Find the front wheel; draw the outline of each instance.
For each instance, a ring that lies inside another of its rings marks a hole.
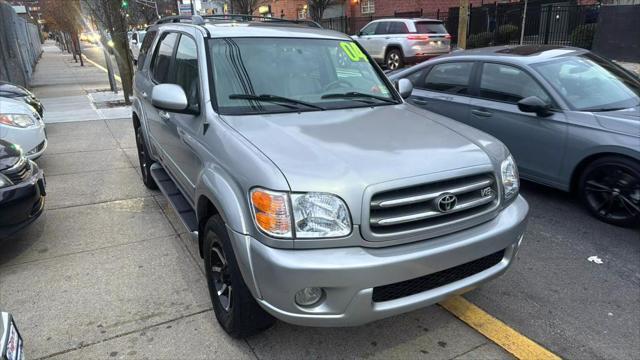
[[[157,189],[157,185],[150,172],[150,167],[154,162],[151,158],[148,151],[140,125],[135,130],[137,150],[142,179],[145,186],[150,189],[154,190]]]
[[[388,70],[395,70],[403,67],[404,65],[404,61],[402,53],[397,49],[392,49],[387,52],[387,54],[385,58],[385,64]]]
[[[261,308],[253,297],[244,281],[236,260],[226,227],[220,217],[216,215],[208,219],[204,227],[203,250],[206,276],[213,308],[217,319],[224,330],[231,336],[235,338],[244,338],[258,333],[268,328],[274,323],[275,319]]]
[[[594,161],[585,168],[579,181],[579,195],[586,208],[596,217],[605,222],[620,226],[640,226],[640,164],[636,161],[627,158],[617,157],[604,157]]]

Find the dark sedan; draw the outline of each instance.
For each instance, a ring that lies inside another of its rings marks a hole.
[[[32,222],[40,216],[44,208],[45,190],[45,181],[43,172],[34,162],[27,159],[19,147],[4,140],[0,140],[0,239],[9,236]]]
[[[522,178],[567,191],[575,191],[592,214],[603,221],[622,226],[640,226],[640,78],[625,69],[584,49],[550,46],[515,46],[486,48],[455,52],[388,75],[393,80],[408,78],[415,87],[408,101],[419,107],[450,117],[493,135],[506,144],[516,159]]]
[[[0,97],[10,98],[14,100],[18,100],[26,103],[33,107],[38,113],[42,118],[44,109],[40,101],[32,92],[25,88],[18,85],[13,84],[6,82],[0,81]]]

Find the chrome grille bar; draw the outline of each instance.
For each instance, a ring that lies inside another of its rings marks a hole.
[[[454,213],[466,210],[492,202],[497,198],[494,192],[492,195],[483,197],[457,204],[452,210],[445,212],[430,210],[428,211],[401,216],[385,218],[371,218],[371,222],[373,225],[384,226],[394,225],[437,217]]]
[[[405,205],[432,200],[439,196],[439,195],[445,191],[456,195],[484,188],[493,184],[493,178],[488,178],[469,184],[463,185],[453,188],[437,190],[424,194],[417,195],[386,200],[379,200],[371,203],[371,208],[385,208]]]

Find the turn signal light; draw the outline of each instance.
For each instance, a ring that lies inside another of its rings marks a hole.
[[[288,195],[286,193],[282,193],[256,188],[251,191],[251,200],[253,207],[253,212],[256,223],[261,230],[270,235],[278,237],[287,237],[291,236],[291,224]]]

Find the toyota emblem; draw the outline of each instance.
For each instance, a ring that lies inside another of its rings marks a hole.
[[[454,194],[450,193],[444,193],[439,196],[436,200],[437,209],[441,212],[445,213],[450,211],[456,207],[457,203],[457,198]]]

